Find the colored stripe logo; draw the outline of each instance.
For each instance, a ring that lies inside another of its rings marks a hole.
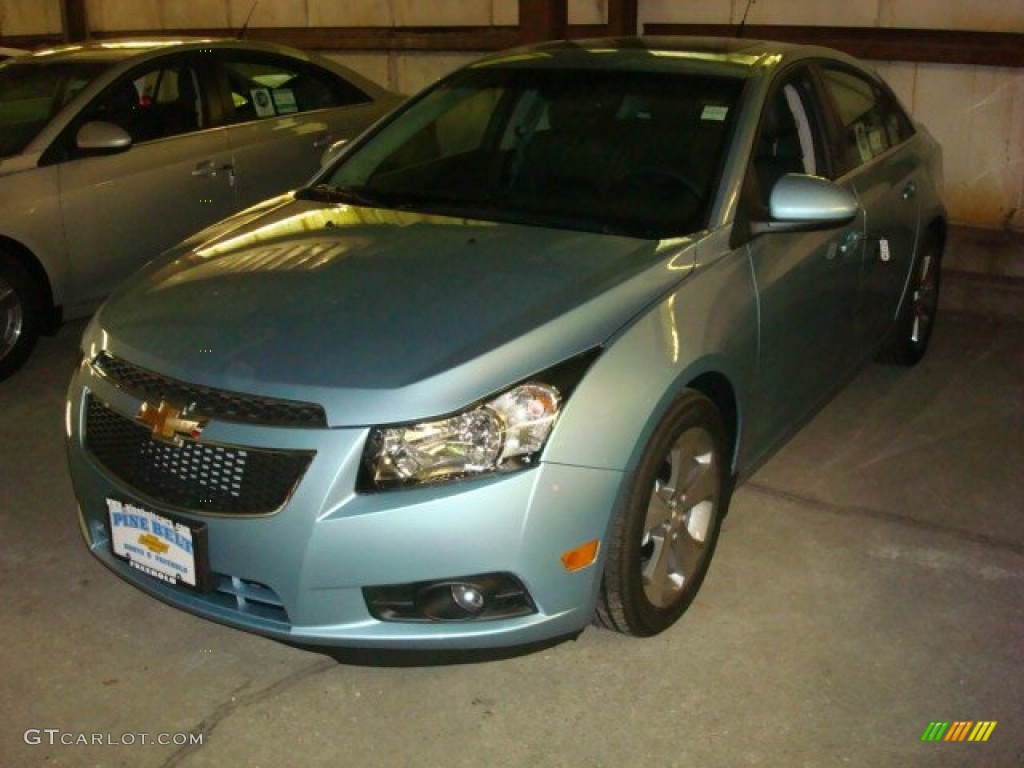
[[[998,721],[932,721],[921,736],[921,742],[936,742],[940,741],[953,742],[961,742],[965,741],[978,742],[988,741]]]

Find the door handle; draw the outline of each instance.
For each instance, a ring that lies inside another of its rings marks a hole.
[[[917,188],[915,182],[911,181],[906,184],[903,189],[901,193],[901,199],[906,200],[910,200],[916,196]]]
[[[318,135],[313,144],[313,149],[320,150],[331,145],[335,140],[334,134],[330,132],[325,132]]]
[[[229,163],[227,164],[219,164],[213,160],[209,160],[197,164],[191,173],[192,177],[215,177],[219,172],[226,171],[233,171],[233,165]]]
[[[851,230],[843,235],[840,241],[839,248],[839,252],[844,255],[850,252],[864,236],[859,230]]]

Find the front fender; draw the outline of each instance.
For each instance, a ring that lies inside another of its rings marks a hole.
[[[756,294],[745,252],[729,252],[698,270],[611,340],[570,399],[551,436],[544,461],[620,471],[632,470],[647,440],[680,392],[699,378],[713,375],[727,381],[735,397],[737,414],[741,413],[756,374],[758,335]],[[743,420],[737,417],[737,445]]]
[[[32,254],[49,281],[55,305],[73,303],[75,299],[71,278],[72,273],[66,248],[62,212],[60,206],[58,166],[45,166],[0,175],[0,245],[5,240],[15,243],[18,251]]]

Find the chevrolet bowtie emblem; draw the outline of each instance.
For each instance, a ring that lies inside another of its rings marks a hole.
[[[182,418],[187,409],[178,409],[165,401],[161,401],[159,406],[155,407],[148,403],[143,404],[138,414],[138,420],[151,428],[154,437],[172,442],[177,445],[181,445],[185,437],[195,439],[199,438],[206,424],[206,420]]]
[[[169,545],[151,533],[138,536],[138,543],[145,547],[149,551],[156,554],[165,554],[169,549]]]

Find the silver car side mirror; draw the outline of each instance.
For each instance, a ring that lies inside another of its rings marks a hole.
[[[846,189],[822,177],[799,174],[787,174],[778,180],[772,189],[769,200],[769,222],[755,222],[752,226],[753,233],[823,229],[838,227],[849,223],[858,213],[859,205],[855,197]]]
[[[83,124],[76,136],[76,146],[82,150],[108,152],[128,149],[132,144],[132,138],[124,129],[113,123],[102,121],[93,121]]]

